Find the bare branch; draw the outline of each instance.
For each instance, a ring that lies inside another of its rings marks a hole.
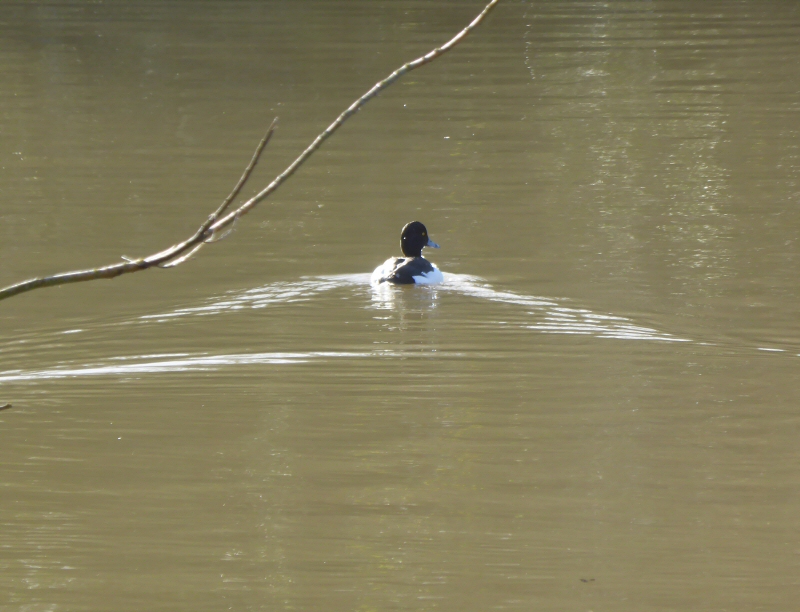
[[[425,55],[403,65],[373,87],[350,106],[329,126],[280,174],[264,189],[232,211],[220,218],[239,193],[251,174],[264,148],[269,141],[277,124],[277,118],[273,121],[236,186],[231,193],[190,238],[152,255],[134,260],[126,257],[124,262],[95,269],[62,273],[47,277],[31,279],[0,290],[0,300],[34,289],[97,279],[108,279],[128,273],[135,272],[153,267],[172,267],[186,261],[216,232],[232,223],[270,195],[300,167],[343,123],[364,106],[367,102],[408,72],[432,61],[448,51],[456,45],[484,20],[487,15],[500,0],[491,0],[474,20],[449,41]]]

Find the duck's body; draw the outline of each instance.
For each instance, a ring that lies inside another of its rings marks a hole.
[[[374,285],[386,282],[394,284],[434,284],[443,282],[444,278],[442,272],[433,264],[421,255],[423,247],[440,248],[428,237],[427,230],[422,223],[416,221],[406,225],[403,229],[401,235],[401,248],[405,257],[394,257],[387,260],[373,272],[371,280]]]
[[[387,260],[372,273],[372,284],[387,282],[395,284],[434,284],[443,282],[443,274],[436,266],[426,259],[421,257],[394,257]]]

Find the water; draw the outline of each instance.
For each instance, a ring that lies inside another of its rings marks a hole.
[[[460,47],[391,87],[343,127],[276,195],[240,221],[234,233],[180,267],[29,293],[0,303],[0,402],[14,405],[0,414],[0,610],[711,610],[794,609],[800,559],[797,451],[800,348],[798,261],[798,7],[794,2],[507,2]],[[446,40],[481,10],[470,2],[273,2],[137,3],[5,3],[0,7],[1,283],[148,254],[189,236],[233,186],[268,122],[277,114],[282,122],[248,188],[263,187],[353,100],[395,68]],[[447,278],[439,287],[372,288],[370,270],[398,251],[399,229],[412,218],[422,220],[442,248],[430,254]]]

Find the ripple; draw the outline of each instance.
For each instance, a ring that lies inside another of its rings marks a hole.
[[[358,274],[302,278],[298,281],[281,281],[255,288],[227,293],[197,306],[179,308],[165,313],[145,315],[133,320],[123,321],[112,325],[150,324],[183,318],[226,314],[247,309],[258,309],[273,305],[308,301],[325,292],[349,288],[369,299],[364,307],[399,311],[406,307],[410,297],[427,309],[435,308],[444,295],[455,295],[523,308],[511,322],[495,320],[488,323],[498,327],[512,326],[545,334],[580,335],[602,338],[632,341],[687,342],[691,340],[652,328],[638,325],[626,317],[563,305],[564,299],[528,295],[496,289],[479,277],[447,273],[441,285],[409,288],[387,285],[371,286],[369,274]],[[116,356],[85,364],[64,363],[45,369],[12,369],[0,372],[0,383],[62,379],[90,376],[124,376],[173,372],[210,371],[230,367],[252,365],[290,365],[322,360],[407,357],[419,355],[400,351],[375,350],[367,351],[264,352],[225,354],[162,352],[132,356]],[[439,350],[437,357],[460,357],[460,353]],[[35,343],[43,347],[48,338],[40,336]],[[86,331],[76,329],[55,333],[59,335]],[[10,340],[3,352],[16,342]],[[777,349],[759,348],[765,351]]]
[[[347,352],[303,352],[293,353],[272,352],[266,353],[214,355],[170,355],[171,359],[160,359],[155,356],[125,357],[114,357],[107,360],[111,362],[126,360],[134,363],[97,363],[71,367],[64,366],[32,371],[12,371],[0,372],[0,382],[14,382],[51,379],[60,379],[90,376],[127,375],[151,373],[201,371],[214,371],[228,366],[247,365],[257,365],[294,364],[305,363],[313,360],[337,358],[360,358],[372,356],[379,353]]]
[[[530,318],[538,319],[520,327],[550,334],[580,334],[606,338],[676,342],[689,342],[690,340],[651,328],[636,325],[628,318],[607,313],[597,313],[587,309],[562,306],[563,299],[527,295],[496,289],[479,277],[461,274],[445,273],[445,282],[439,285],[414,288],[430,298],[429,302],[433,308],[440,293],[451,293],[499,303],[525,307]],[[212,315],[243,309],[257,309],[272,305],[306,301],[324,292],[350,287],[354,287],[371,292],[372,306],[390,310],[397,307],[397,299],[406,288],[386,284],[371,286],[369,273],[304,278],[299,281],[284,281],[242,291],[228,293],[225,297],[213,299],[204,305],[177,309],[171,312],[140,317],[142,321],[153,320],[162,321],[179,317]]]

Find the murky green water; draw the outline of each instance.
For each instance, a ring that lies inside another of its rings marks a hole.
[[[0,416],[0,610],[614,610],[791,610],[798,595],[800,292],[797,283],[800,177],[800,5],[794,2],[577,1],[504,2],[463,45],[389,89],[349,122],[274,197],[240,221],[234,234],[179,268],[34,292],[0,303],[0,402],[14,405]],[[447,40],[481,9],[479,3],[397,2],[3,3],[0,7],[0,284],[154,252],[189,235],[231,189],[273,115],[282,123],[248,189],[263,187],[351,102],[396,67]],[[443,286],[372,289],[370,270],[397,251],[400,227],[420,218],[443,248],[429,255],[447,274]]]

